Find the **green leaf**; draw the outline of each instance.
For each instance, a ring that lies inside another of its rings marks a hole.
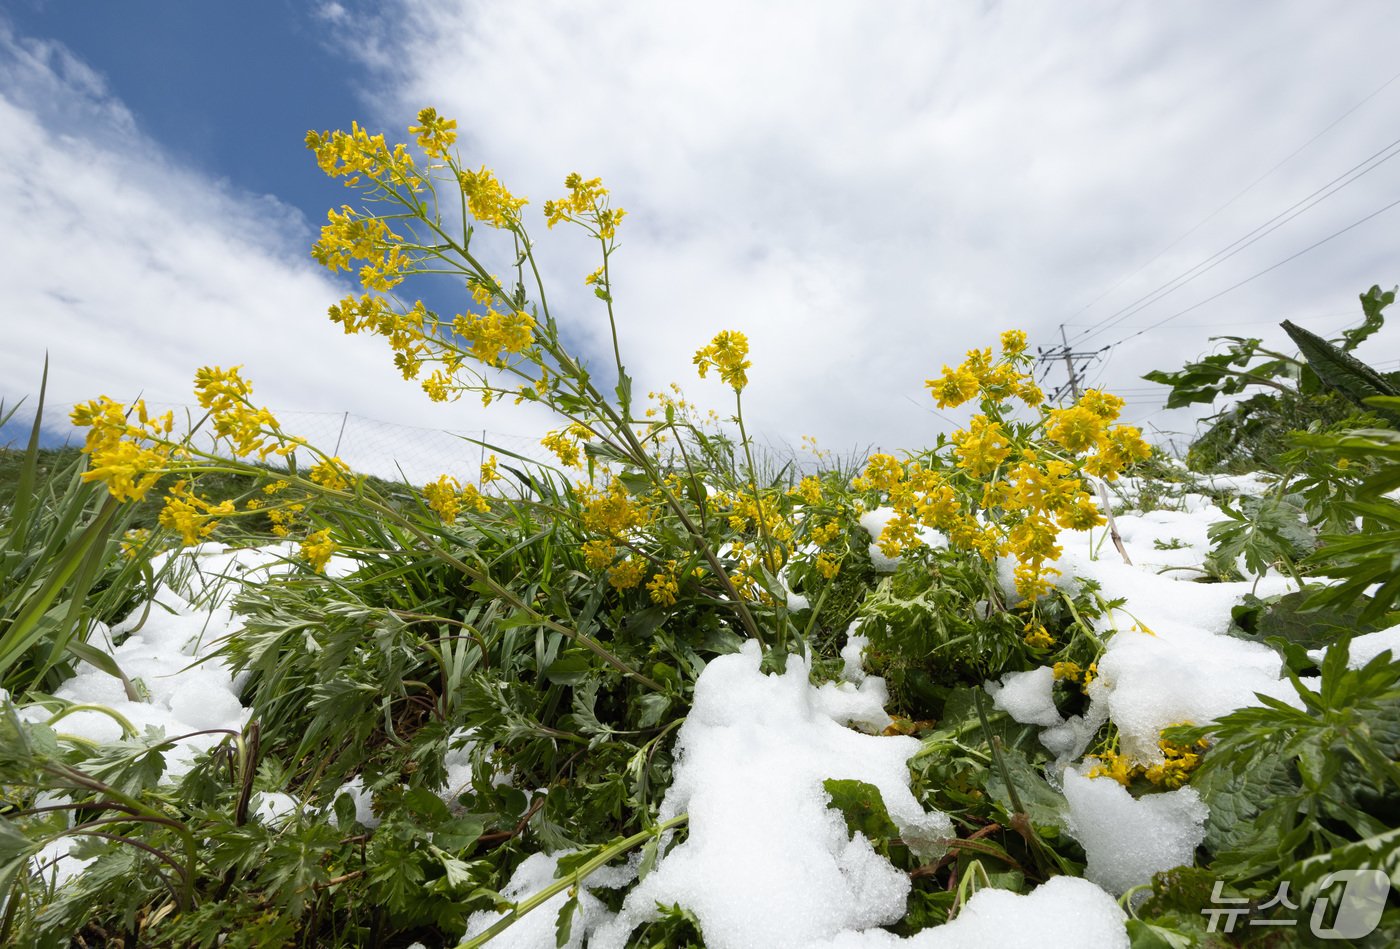
[[[1132,918],[1125,921],[1131,949],[1192,949],[1199,944],[1196,936],[1139,919]]]
[[[1375,396],[1400,396],[1400,390],[1372,368],[1326,340],[1286,320],[1281,325],[1299,347],[1301,353],[1324,384],[1359,405],[1364,405],[1363,399]],[[1378,412],[1393,424],[1400,424],[1400,416],[1383,409]]]
[[[473,817],[462,817],[448,820],[437,826],[432,833],[433,842],[444,850],[454,853],[463,853],[478,840],[484,831],[483,821]]]
[[[1038,830],[1054,829],[1061,825],[1067,810],[1067,803],[1063,795],[1050,786],[1039,770],[1017,748],[1003,747],[1000,751],[1002,761],[1015,788],[1017,798]],[[1014,814],[1013,796],[1003,780],[1001,768],[990,768],[986,782],[986,790],[1008,815]]]
[[[569,897],[561,907],[556,919],[556,949],[560,949],[569,943],[571,936],[573,919],[579,908],[579,900],[576,893]]]
[[[545,672],[545,677],[552,683],[568,686],[576,686],[587,678],[589,674],[595,671],[587,656],[580,653],[573,653],[561,657],[549,665]]]
[[[1380,329],[1384,322],[1383,310],[1394,302],[1396,295],[1396,288],[1382,293],[1379,285],[1375,285],[1359,297],[1363,310],[1363,323],[1359,326],[1343,331],[1341,339],[1341,349],[1346,352],[1350,352]]]
[[[1324,878],[1337,871],[1358,869],[1382,871],[1387,875],[1393,887],[1400,888],[1400,828],[1395,828],[1333,849],[1295,863],[1285,871],[1284,877],[1292,881],[1301,897],[1308,900],[1316,895]]]
[[[900,833],[889,815],[878,787],[858,780],[827,779],[822,784],[830,798],[830,806],[843,813],[849,833],[859,832],[872,842],[894,839]]]

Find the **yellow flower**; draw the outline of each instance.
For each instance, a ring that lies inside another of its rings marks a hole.
[[[1188,782],[1191,773],[1199,766],[1202,754],[1207,747],[1207,743],[1203,739],[1192,745],[1185,745],[1160,737],[1158,745],[1164,760],[1146,769],[1145,774],[1148,780],[1157,785],[1172,789],[1179,788]],[[1174,725],[1192,724],[1186,721]]]
[[[619,479],[614,478],[605,493],[598,493],[591,488],[581,487],[580,493],[585,499],[581,519],[584,528],[590,532],[618,540],[628,533],[646,524],[648,518],[646,510],[634,503],[633,498]]]
[[[1106,520],[1097,503],[1086,494],[1078,497],[1072,505],[1064,508],[1057,513],[1057,522],[1064,528],[1075,530],[1085,530],[1102,525]]]
[[[179,534],[183,545],[192,546],[211,534],[217,525],[218,518],[235,513],[235,504],[229,499],[214,505],[189,490],[184,481],[176,484],[166,498],[166,504],[157,518],[160,525]]]
[[[430,156],[441,159],[447,159],[447,149],[455,142],[457,121],[438,116],[434,108],[428,107],[421,110],[418,114],[419,126],[409,126],[408,133],[416,135],[419,146]]]
[[[492,454],[487,459],[480,467],[480,480],[483,485],[498,481],[502,478],[498,471],[498,460],[496,455]]]
[[[99,480],[106,484],[111,495],[119,501],[139,501],[159,482],[169,458],[169,452],[159,449],[148,449],[133,441],[119,441],[114,444],[89,451],[89,467],[80,478],[87,483]]]
[[[798,485],[788,491],[789,495],[797,497],[809,505],[815,505],[820,503],[822,499],[822,488],[820,480],[813,476],[804,476]]]
[[[321,461],[310,469],[308,476],[313,482],[333,491],[343,491],[349,487],[349,482],[347,478],[348,469],[343,461],[338,457],[331,457]]]
[[[1118,424],[1101,437],[1098,444],[1098,454],[1087,460],[1085,466],[1090,473],[1112,480],[1116,479],[1118,473],[1135,462],[1147,460],[1151,455],[1151,448],[1141,437],[1140,430],[1132,426]]]
[[[1064,661],[1054,663],[1052,668],[1054,680],[1064,680],[1077,681],[1083,676],[1083,671],[1079,665],[1073,662]]]
[[[1045,432],[1051,440],[1073,453],[1085,452],[1096,446],[1102,433],[1104,421],[1102,417],[1080,403],[1067,409],[1051,409]]]
[[[858,491],[870,490],[890,491],[904,479],[905,474],[903,466],[894,456],[882,453],[870,455],[862,475],[853,480],[852,485]]]
[[[1087,778],[1108,777],[1122,785],[1126,786],[1134,775],[1141,772],[1140,768],[1133,766],[1126,757],[1116,752],[1106,752],[1097,756],[1100,763],[1089,770],[1086,774]]]
[[[1027,335],[1023,330],[1007,330],[1001,334],[1000,341],[1003,352],[1011,357],[1024,353],[1028,346]]]
[[[562,464],[567,467],[581,467],[581,453],[577,433],[578,425],[562,431],[556,429],[549,432],[541,440],[541,444],[553,452]]]
[[[1099,417],[1105,421],[1112,421],[1117,418],[1124,404],[1124,400],[1118,396],[1090,388],[1080,398],[1078,404]]]
[[[424,485],[423,492],[429,508],[438,514],[443,521],[450,524],[456,520],[462,506],[461,487],[456,479],[444,474],[437,481]]]
[[[1055,641],[1043,624],[1032,621],[1025,624],[1023,640],[1026,644],[1034,649],[1048,649],[1053,647]]]
[[[512,196],[490,170],[483,166],[478,172],[462,171],[459,176],[460,187],[468,199],[468,208],[474,218],[495,228],[511,227],[520,224],[519,208],[529,202]]]
[[[655,603],[662,606],[672,606],[676,603],[679,590],[678,581],[675,574],[676,561],[668,561],[663,571],[654,574],[648,583],[647,587],[651,600]]]
[[[302,552],[315,572],[324,573],[327,563],[338,547],[331,539],[329,529],[323,529],[312,534],[302,541],[301,546]]]
[[[833,520],[812,527],[808,534],[809,539],[818,546],[824,547],[829,545],[839,538],[841,531],[839,523]]]
[[[403,240],[378,217],[364,217],[348,205],[343,205],[340,211],[331,208],[327,213],[328,223],[322,227],[319,238],[313,245],[311,254],[316,261],[331,271],[349,270],[352,261],[357,259],[366,260],[373,258],[383,258],[394,250],[402,254],[401,248],[391,246]]]
[[[608,572],[609,583],[615,590],[622,591],[636,587],[641,582],[646,562],[637,557],[632,557],[613,566]]]
[[[829,581],[836,577],[840,569],[840,562],[836,556],[828,552],[820,552],[815,561],[815,567],[822,577]]]
[[[1044,402],[1044,394],[1038,385],[1028,377],[1023,377],[1016,385],[1014,391],[1016,396],[1022,400],[1025,405],[1034,408]]]
[[[964,366],[954,369],[945,365],[941,376],[936,379],[926,380],[926,386],[932,390],[938,408],[956,407],[968,401],[976,396],[979,388],[978,376]]]
[[[950,439],[954,445],[959,467],[975,478],[983,478],[990,474],[1011,454],[1011,443],[1001,425],[979,414],[970,421],[968,430],[960,430],[954,433]]]
[[[461,498],[464,505],[470,507],[483,515],[490,512],[490,505],[486,497],[480,493],[475,485],[467,484],[461,488]]]
[[[138,555],[148,542],[150,537],[150,530],[137,528],[126,531],[120,543],[122,554],[129,559],[133,559]]]
[[[738,393],[747,385],[746,370],[752,366],[746,358],[748,351],[748,342],[744,334],[736,331],[721,331],[713,339],[709,345],[697,351],[693,359],[701,379],[706,377],[708,369],[715,368],[720,374],[723,381]]]
[[[485,314],[473,314],[457,315],[452,322],[452,331],[470,344],[472,355],[482,362],[498,368],[507,365],[506,354],[515,355],[525,352],[534,341],[534,318],[528,313],[518,310],[506,314],[493,309],[488,309]]]
[[[601,540],[594,539],[583,543],[581,550],[586,566],[591,570],[600,571],[608,567],[611,563],[615,553],[613,545]]]
[[[330,177],[347,177],[346,186],[358,185],[361,174],[378,181],[392,176],[394,185],[406,180],[414,191],[421,187],[417,180],[412,157],[403,144],[396,144],[390,149],[382,134],[372,136],[356,123],[352,123],[352,130],[348,133],[342,131],[322,132],[308,131],[305,140],[307,147],[315,153],[319,167]]]

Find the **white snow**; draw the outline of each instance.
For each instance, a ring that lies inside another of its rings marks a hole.
[[[623,946],[634,928],[654,917],[656,903],[681,905],[697,914],[708,946],[720,949],[761,945],[772,949],[812,946],[842,933],[892,923],[903,916],[910,879],[877,853],[863,835],[850,836],[841,813],[831,808],[822,782],[827,778],[860,780],[876,786],[906,842],[932,856],[952,827],[945,815],[925,812],[909,790],[908,758],[920,748],[915,738],[866,736],[837,724],[816,700],[805,661],[792,656],[784,675],[762,675],[758,645],[750,641],[741,652],[711,660],[697,682],[692,711],[678,734],[676,775],[661,808],[661,819],[689,813],[687,835],[628,895],[617,918],[603,925],[590,945],[602,949]]]
[[[982,889],[973,895],[952,922],[924,930],[904,940],[882,930],[843,934],[821,945],[822,949],[875,949],[880,946],[901,949],[1127,949],[1129,942],[1125,927],[1126,915],[1114,899],[1097,886],[1079,878],[1056,876],[1024,895],[1000,889]]]
[[[490,941],[489,945],[503,949],[549,949],[556,946],[556,921],[560,910],[570,897],[566,888],[521,918]],[[612,913],[588,890],[625,885],[635,874],[628,869],[607,867],[592,873],[578,891],[579,905],[572,921],[570,937],[563,949],[581,949],[601,923],[612,918]],[[561,854],[532,854],[520,864],[501,894],[512,902],[521,901],[543,890],[553,883]],[[505,914],[481,910],[470,917],[464,939],[480,935],[501,919]]]
[[[1194,789],[1187,787],[1133,798],[1125,788],[1109,777],[1088,778],[1071,769],[1064,773],[1064,792],[1070,808],[1070,832],[1082,844],[1088,857],[1086,879],[1120,896],[1134,886],[1150,882],[1153,873],[1192,863],[1195,850],[1204,838],[1204,823],[1209,811]]]
[[[1392,661],[1400,660],[1400,624],[1386,629],[1354,637],[1350,642],[1348,653],[1348,668],[1359,669],[1383,652],[1390,651]],[[1326,649],[1309,650],[1308,656],[1320,664],[1324,658]]]
[[[1061,725],[1064,720],[1053,702],[1052,693],[1054,680],[1052,667],[1044,666],[1033,670],[1004,675],[1000,683],[988,682],[985,687],[997,708],[1007,712],[1017,723],[1038,725],[1048,727]]]

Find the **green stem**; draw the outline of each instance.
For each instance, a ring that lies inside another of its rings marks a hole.
[[[544,889],[515,904],[512,910],[490,928],[477,936],[459,943],[456,949],[476,949],[504,931],[525,915],[565,890],[579,887],[586,878],[621,854],[650,839],[657,838],[670,829],[688,820],[688,814],[682,814],[663,823],[647,829],[622,840],[606,848],[576,870],[557,880]]]

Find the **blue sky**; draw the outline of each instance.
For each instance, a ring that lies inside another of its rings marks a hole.
[[[744,329],[754,348],[746,416],[773,443],[794,444],[806,433],[832,449],[918,447],[951,425],[935,413],[921,382],[1014,325],[1043,347],[1057,344],[1062,321],[1087,349],[1121,341],[1090,369],[1090,380],[1128,395],[1130,417],[1162,437],[1189,428],[1139,376],[1209,351],[1210,334],[1265,335],[1284,317],[1327,333],[1346,325],[1366,287],[1400,283],[1400,207],[1356,223],[1400,197],[1400,163],[1382,149],[1399,138],[1400,87],[1393,62],[1363,52],[1400,26],[1400,6],[1380,0],[1344,4],[1211,2],[945,3],[730,2],[697,6],[592,0],[223,4],[14,0],[0,17],[0,196],[20,221],[0,262],[0,304],[10,345],[0,352],[0,398],[31,392],[45,351],[52,353],[54,403],[106,395],[185,403],[196,366],[244,363],[261,399],[330,439],[343,412],[403,425],[499,433],[522,445],[549,424],[537,413],[428,404],[373,341],[345,338],[323,315],[347,287],[315,267],[307,253],[326,208],[354,197],[318,174],[301,141],[307,129],[345,128],[353,118],[398,139],[423,104],[459,119],[463,163],[490,166],[537,211],[570,171],[602,176],[629,215],[614,275],[628,367],[644,390],[678,380],[697,401],[727,411],[723,390],[694,378],[689,355],[720,328]],[[533,221],[552,297],[583,354],[604,365],[608,342],[582,277],[596,266],[583,243]],[[1371,156],[1374,169],[1136,313],[1124,310]],[[1400,361],[1400,321],[1361,354],[1380,363]],[[1352,230],[1233,290],[1234,285],[1353,223]]]
[[[355,91],[369,81],[367,70],[356,60],[337,53],[325,20],[316,14],[317,6],[292,0],[261,0],[255,3],[174,3],[145,0],[115,3],[106,0],[17,0],[7,10],[17,33],[58,41],[104,77],[112,95],[130,107],[140,128],[178,162],[251,192],[274,194],[301,209],[313,221],[321,219],[326,201],[339,196],[307,156],[300,141],[309,128],[343,127],[359,116]]]

